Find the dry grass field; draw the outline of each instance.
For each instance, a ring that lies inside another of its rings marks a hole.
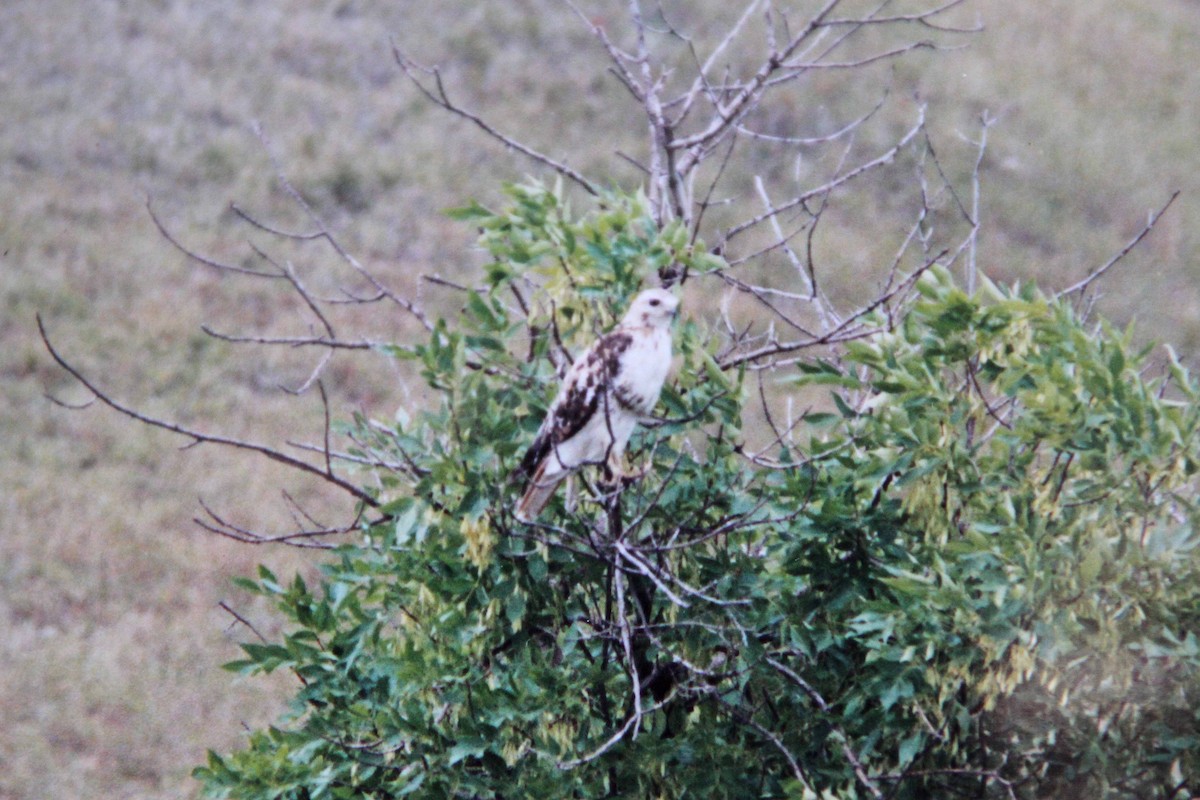
[[[73,412],[47,400],[81,403],[89,398],[47,357],[33,318],[40,312],[55,343],[117,398],[193,427],[276,444],[320,436],[322,411],[315,397],[294,398],[277,387],[301,384],[313,365],[312,353],[264,351],[213,340],[199,326],[283,335],[305,331],[296,303],[276,287],[223,275],[183,258],[156,230],[146,202],[179,240],[225,262],[243,263],[250,242],[269,242],[230,213],[231,200],[287,229],[303,230],[307,223],[274,179],[273,157],[360,260],[398,287],[418,293],[420,274],[467,275],[475,264],[470,231],[438,213],[470,197],[495,198],[500,180],[520,179],[534,168],[421,102],[392,61],[392,39],[419,60],[441,63],[461,99],[509,131],[597,176],[632,177],[612,151],[638,134],[589,34],[564,4],[550,0],[495,2],[164,0],[6,0],[0,7],[0,691],[0,800],[191,797],[196,790],[188,775],[207,750],[235,748],[246,725],[260,725],[282,712],[288,681],[238,683],[218,668],[250,634],[217,605],[224,600],[269,634],[273,618],[228,582],[264,562],[282,572],[312,570],[318,556],[293,550],[255,548],[204,533],[193,523],[202,497],[240,523],[266,529],[289,522],[280,487],[333,515],[332,500],[265,463],[144,428],[97,405]],[[963,50],[919,55],[895,69],[895,85],[922,98],[947,149],[978,133],[974,121],[986,109],[996,118],[984,167],[982,267],[993,276],[1062,287],[1120,250],[1176,188],[1183,194],[1147,240],[1108,278],[1100,309],[1120,324],[1136,319],[1143,337],[1169,341],[1193,364],[1200,362],[1200,15],[1194,0],[975,0],[963,18],[986,26]],[[402,374],[381,357],[337,358],[326,374],[334,413],[389,417],[410,395]],[[416,332],[400,313],[359,309],[338,322],[382,340],[406,341]],[[339,267],[329,250],[308,246],[289,255],[315,278]],[[616,25],[624,3],[587,2]],[[251,130],[256,120],[267,134],[266,146]]]

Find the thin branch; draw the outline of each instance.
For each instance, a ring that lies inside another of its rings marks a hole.
[[[883,798],[883,794],[868,775],[860,759],[849,746],[849,741],[843,729],[835,723],[831,723],[831,729],[841,740],[841,748],[844,756],[850,764],[858,780],[870,793],[872,797],[879,799]],[[829,715],[829,706],[819,692],[793,670],[784,664],[772,658],[767,657],[765,661],[804,692],[823,714]]]
[[[849,70],[864,67],[882,61],[895,59],[921,49],[938,50],[945,50],[956,49],[938,45],[931,41],[922,40],[853,60],[838,62],[821,61],[807,62],[792,62],[782,66],[790,72],[775,81],[767,83],[769,87],[781,82],[790,81],[802,73],[815,70]]]
[[[124,415],[147,425],[172,432],[193,440],[189,446],[204,443],[221,445],[257,453],[284,465],[315,476],[345,491],[369,506],[378,507],[380,502],[359,487],[327,471],[275,449],[252,442],[200,432],[172,422],[152,417],[116,401],[66,360],[51,343],[39,313],[36,317],[38,329],[43,343],[54,360],[105,405]]]
[[[755,187],[764,206],[765,213],[769,214],[769,218],[775,238],[773,246],[781,249],[797,274],[808,279],[810,286],[812,298],[816,298],[818,294],[815,271],[810,262],[806,268],[790,245],[790,240],[805,228],[800,229],[790,236],[786,236],[779,221],[779,216],[775,211],[774,206],[760,175],[755,175]]]
[[[623,541],[616,541],[614,545],[616,552],[637,570],[641,574],[647,577],[675,604],[681,608],[691,607],[688,603],[673,592],[655,573],[653,568],[629,549]],[[618,584],[618,592],[619,604],[622,596],[620,587]],[[618,574],[623,574],[624,570],[618,570]]]
[[[898,774],[883,774],[878,776],[878,781],[901,782],[915,777],[952,776],[962,776],[993,781],[1003,787],[1007,796],[1011,800],[1017,800],[1018,796],[1015,790],[1017,784],[1004,778],[996,770],[983,770],[964,768],[943,768],[939,769],[913,770]]]
[[[43,397],[55,405],[68,410],[75,411],[85,410],[93,405],[97,399],[94,395],[91,399],[78,403],[73,403],[62,400],[48,393],[43,393]]]
[[[217,605],[234,618],[236,622],[241,624],[248,629],[264,643],[268,641],[264,635],[250,622],[243,616],[237,612],[224,601],[222,600]]]
[[[645,98],[637,78],[627,68],[626,63],[640,63],[640,56],[634,56],[619,49],[608,37],[603,27],[596,23],[571,0],[566,0],[566,3],[584,23],[601,44],[609,56],[611,63],[611,71],[639,103],[644,102]],[[634,23],[641,31],[641,21],[639,17]],[[639,43],[644,44],[644,37],[639,34]]]
[[[787,762],[796,780],[815,796],[815,791],[810,784],[804,771],[795,757],[776,734],[756,721],[742,709],[727,701],[723,698],[719,698],[719,702],[731,711],[735,720],[754,729],[761,736],[769,741],[783,756]]]
[[[321,336],[274,337],[266,336],[226,334],[212,328],[206,324],[201,324],[201,330],[208,336],[231,343],[242,343],[296,347],[316,346],[331,349],[368,350],[377,349],[386,343],[367,341],[344,341]]]
[[[634,708],[633,713],[633,739],[636,739],[643,713],[641,690],[641,678],[633,650],[632,637],[625,595],[625,574],[618,569],[613,575],[613,581],[615,585],[617,622],[622,646],[625,655],[626,667],[632,688]]]
[[[769,340],[767,344],[748,352],[737,354],[728,352],[718,359],[718,364],[723,371],[774,356],[792,353],[818,346],[840,343],[863,338],[888,329],[889,325],[865,325],[859,321],[898,298],[905,296],[921,275],[947,254],[943,251],[908,274],[903,281],[860,308],[835,327],[818,336],[806,339],[787,341]],[[772,366],[784,365],[784,361],[775,361]]]
[[[860,27],[868,25],[893,25],[905,23],[916,23],[937,31],[956,33],[977,33],[983,30],[982,25],[971,28],[962,28],[939,25],[930,21],[935,17],[939,16],[956,7],[964,4],[967,0],[950,0],[943,5],[910,14],[901,14],[886,16],[878,16],[874,14],[864,18],[836,18],[827,20],[825,24],[830,27],[837,26],[847,26]]]
[[[562,770],[574,769],[596,760],[605,754],[623,740],[635,723],[639,721],[640,716],[630,713],[623,724],[611,737],[590,753],[573,760],[557,762],[557,767]],[[662,709],[675,698],[673,694],[643,710],[641,717],[649,714]]]
[[[460,291],[467,292],[476,291],[467,286],[454,282],[435,273],[433,274],[422,274],[421,279],[432,284],[454,289]]]
[[[332,348],[325,351],[310,373],[308,378],[296,389],[292,389],[279,385],[281,389],[293,395],[300,395],[305,393],[315,383],[319,383],[320,376],[332,358],[334,352]],[[322,397],[324,403],[325,401],[323,387],[322,390]],[[326,402],[326,413],[328,411]]]
[[[164,239],[186,257],[199,263],[219,271],[245,275],[253,277],[273,279],[280,279],[285,277],[284,275],[256,270],[224,263],[200,254],[183,245],[166,227],[156,214],[148,197],[145,205],[150,218]]]
[[[981,126],[980,138],[977,144],[977,154],[971,177],[972,193],[972,206],[969,218],[972,228],[970,235],[971,244],[968,252],[967,275],[967,292],[973,294],[975,290],[977,277],[977,252],[978,234],[981,224],[980,211],[981,189],[981,173],[983,160],[987,149],[988,133],[991,126],[995,121],[985,110],[980,118]]]
[[[435,67],[425,67],[406,57],[393,40],[392,47],[395,60],[405,75],[421,94],[436,105],[471,122],[490,136],[510,148],[544,165],[575,182],[592,196],[599,196],[598,189],[579,172],[556,160],[539,152],[511,137],[502,133],[480,116],[458,105],[450,99],[443,83],[440,71]],[[428,86],[418,77],[417,72],[432,76],[434,88]]]
[[[752,138],[759,140],[795,146],[811,146],[830,143],[838,140],[855,131],[867,122],[885,106],[889,93],[885,91],[878,103],[869,111],[838,129],[828,134],[810,137],[804,137],[786,136],[767,134],[751,130],[746,125],[738,125],[738,131]]]
[[[829,192],[873,169],[891,163],[897,155],[924,127],[924,106],[919,111],[917,122],[890,148],[876,157],[844,173],[839,173],[836,177],[822,185],[808,190],[773,208],[732,227],[726,232],[718,248],[721,252],[732,239],[772,218],[777,215],[801,206],[809,200]]]
[[[200,505],[213,522],[194,516],[193,521],[206,531],[247,544],[286,544],[293,547],[313,549],[331,549],[335,546],[325,541],[311,541],[331,535],[343,534],[357,530],[357,522],[348,526],[337,528],[310,530],[302,530],[286,534],[274,535],[264,535],[235,525],[225,520],[209,507],[201,497]]]
[[[325,234],[322,230],[304,233],[289,231],[271,225],[259,219],[235,203],[231,203],[230,208],[241,219],[252,226],[264,232],[281,238],[302,241],[310,241],[323,238]]]
[[[331,424],[331,417],[328,398],[323,382],[318,380],[317,385],[322,404],[323,414],[323,454],[326,474],[333,475],[333,470],[330,446]]]
[[[717,61],[736,39],[745,25],[762,4],[762,0],[751,0],[739,18],[713,50],[705,61],[697,66],[697,76],[689,90],[682,95],[682,108],[672,122],[677,127],[689,114],[696,100],[703,94],[712,97],[707,91],[707,76]]]
[[[1119,262],[1141,242],[1154,228],[1158,221],[1180,195],[1181,191],[1176,189],[1164,205],[1156,212],[1151,213],[1146,224],[1136,236],[1128,242],[1126,246],[1106,263],[1093,270],[1081,280],[1055,294],[1055,299],[1060,299],[1065,296],[1077,292],[1082,292]]]
[[[317,520],[305,509],[301,505],[290,493],[285,490],[281,490],[281,494],[287,504],[292,510],[292,516],[295,521],[297,513],[309,524],[316,528],[328,528],[329,526],[325,525]]]
[[[721,139],[730,128],[735,126],[757,103],[766,84],[788,58],[794,55],[803,43],[821,27],[823,20],[839,5],[840,0],[827,0],[826,4],[811,17],[805,27],[779,52],[771,53],[748,83],[725,105],[717,105],[713,118],[705,129],[692,135],[670,141],[671,149],[691,152],[680,160],[679,171],[683,174],[688,173],[699,161],[698,148],[706,147],[715,141]]]
[[[377,291],[408,312],[421,323],[426,330],[432,332],[433,325],[424,313],[416,304],[392,291],[360,263],[356,257],[347,250],[312,206],[295,187],[289,179],[274,155],[270,141],[262,126],[256,122],[254,129],[275,169],[277,179],[284,190],[317,227],[318,231],[312,235],[304,234],[303,238],[324,239],[347,265],[369,283]]]

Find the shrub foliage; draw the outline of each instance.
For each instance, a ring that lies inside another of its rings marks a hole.
[[[454,213],[478,226],[489,259],[484,290],[468,292],[459,318],[437,320],[423,345],[390,353],[415,361],[435,400],[387,425],[358,418],[349,427],[365,462],[360,483],[375,499],[353,543],[338,546],[316,586],[262,572],[244,585],[270,598],[291,624],[281,641],[244,644],[245,657],[228,667],[245,675],[289,669],[299,681],[290,717],[195,771],[211,796],[236,798],[803,797],[1182,797],[1200,768],[1200,577],[1196,552],[1197,386],[1179,363],[1135,349],[1128,334],[1084,320],[1069,303],[1028,287],[985,286],[969,295],[939,266],[923,271],[914,300],[892,317],[867,320],[873,333],[774,369],[765,383],[749,379],[751,364],[729,358],[712,322],[686,314],[675,330],[679,363],[659,405],[660,421],[634,435],[629,460],[648,469],[641,481],[607,495],[585,470],[533,526],[513,520],[510,472],[534,434],[556,386],[555,366],[615,320],[640,286],[674,264],[697,276],[722,265],[681,228],[655,222],[643,197],[605,194],[577,218],[554,190],[522,185],[500,211],[474,204]],[[802,398],[808,411],[750,426],[763,392]],[[532,275],[545,297],[525,296]]]
[[[61,355],[38,324],[51,356],[109,409],[190,440],[257,453],[348,495],[357,506],[349,523],[325,526],[288,496],[299,531],[271,537],[229,523],[206,505],[205,528],[248,543],[291,542],[331,548],[316,586],[262,572],[243,586],[268,598],[289,623],[280,640],[250,642],[230,669],[247,676],[284,669],[299,681],[289,716],[195,771],[209,796],[252,799],[399,798],[1178,798],[1197,794],[1200,769],[1200,573],[1196,530],[1198,387],[1172,355],[1137,349],[1130,334],[1092,323],[1071,303],[1151,230],[1162,209],[1123,252],[1058,295],[992,284],[977,269],[980,187],[990,118],[983,114],[972,167],[938,153],[922,107],[890,102],[887,65],[970,34],[956,0],[897,4],[825,0],[790,9],[755,0],[721,24],[678,4],[633,3],[624,26],[578,11],[632,105],[629,129],[646,132],[639,148],[621,152],[645,188],[624,194],[512,136],[460,103],[454,82],[394,49],[398,67],[416,93],[566,184],[589,204],[580,216],[568,207],[562,187],[511,186],[499,210],[472,203],[452,215],[477,227],[487,262],[478,285],[425,276],[458,292],[462,313],[438,316],[354,256],[280,166],[277,181],[310,225],[304,232],[236,211],[260,236],[331,249],[337,261],[320,279],[255,245],[251,268],[193,253],[156,218],[164,237],[208,270],[285,286],[310,327],[310,336],[210,335],[230,342],[313,348],[323,354],[297,394],[318,386],[326,409],[323,446],[276,447],[203,431],[123,405]],[[677,368],[652,419],[632,439],[629,455],[642,477],[607,489],[585,468],[534,525],[514,520],[512,472],[542,419],[566,364],[650,283],[682,287],[688,312],[675,330]],[[340,432],[354,449],[335,453],[322,372],[336,352],[373,350],[402,361],[426,384],[419,403],[387,423],[356,416]],[[424,333],[417,344],[345,338],[338,310],[381,304]],[[883,92],[874,106],[856,107],[855,81]]]

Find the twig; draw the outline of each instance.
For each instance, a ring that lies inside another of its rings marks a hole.
[[[1084,290],[1118,263],[1142,241],[1153,229],[1158,221],[1180,195],[1181,191],[1176,189],[1164,205],[1156,212],[1151,213],[1146,224],[1136,236],[1128,242],[1126,246],[1106,263],[1093,270],[1081,280],[1055,294],[1055,299],[1060,299],[1067,295]]]
[[[815,796],[815,791],[809,782],[803,768],[777,735],[769,729],[755,721],[752,716],[723,698],[719,698],[720,703],[730,710],[737,721],[752,728],[761,736],[769,741],[783,756],[787,762],[796,780]]]
[[[284,275],[256,270],[224,263],[202,255],[186,247],[170,232],[154,211],[150,200],[148,197],[145,204],[150,218],[166,241],[186,257],[199,263],[219,271],[245,275],[253,277],[273,279],[280,279],[285,277]]]
[[[602,756],[623,740],[635,723],[639,721],[640,717],[631,713],[627,717],[622,726],[607,740],[594,750],[585,755],[573,760],[557,762],[557,767],[562,770],[573,769],[596,760]],[[642,716],[663,709],[673,698],[673,694],[643,710]]]
[[[924,127],[924,106],[919,110],[918,121],[892,146],[875,158],[837,176],[824,184],[804,192],[783,203],[730,228],[725,234],[719,248],[722,252],[732,239],[781,213],[789,211],[820,195],[826,194],[869,171],[892,162],[896,156]]]
[[[413,302],[397,294],[387,287],[372,273],[368,270],[345,248],[312,206],[295,187],[288,178],[273,152],[269,138],[261,124],[255,123],[254,130],[275,169],[277,179],[284,190],[317,227],[318,231],[313,234],[303,234],[299,238],[310,239],[323,238],[344,262],[369,283],[374,289],[405,310],[418,320],[427,331],[433,332],[433,325],[421,309]]]
[[[469,111],[453,102],[446,91],[440,72],[436,67],[426,67],[418,64],[404,55],[393,40],[392,47],[395,60],[405,75],[421,94],[436,105],[471,122],[490,136],[510,148],[548,167],[575,182],[592,196],[599,196],[598,189],[579,172],[556,160],[539,152],[498,130],[479,115]],[[434,88],[430,88],[417,77],[417,71],[433,77]]]
[[[383,346],[384,342],[360,341],[346,341],[320,336],[273,337],[267,336],[226,334],[212,328],[206,324],[201,324],[201,330],[207,335],[220,340],[232,343],[244,343],[268,345],[280,345],[292,347],[302,347],[313,346],[331,349],[370,350]]]
[[[954,33],[977,33],[984,29],[980,25],[973,28],[961,28],[938,25],[930,21],[935,17],[963,4],[967,0],[950,0],[943,5],[910,14],[899,14],[887,16],[878,16],[874,14],[865,18],[840,18],[830,19],[825,23],[829,26],[848,26],[861,27],[867,25],[893,25],[903,23],[916,23],[935,30]],[[891,3],[883,3],[884,7]]]
[[[679,138],[670,142],[670,148],[687,152],[680,160],[679,171],[686,174],[700,161],[705,148],[719,140],[754,107],[767,83],[778,71],[786,60],[796,53],[804,42],[820,28],[824,20],[841,0],[827,0],[826,4],[811,17],[805,27],[779,52],[771,53],[752,78],[727,104],[717,106],[713,118],[703,130],[689,136]]]
[[[866,325],[860,321],[876,310],[905,295],[923,274],[947,254],[943,251],[908,274],[903,281],[860,308],[835,327],[817,336],[807,339],[788,341],[769,340],[767,344],[748,352],[737,354],[731,351],[717,359],[720,369],[726,370],[772,357],[787,354],[814,347],[851,341],[869,336],[887,329],[887,325]],[[771,361],[771,366],[780,366],[787,363],[783,360]]]
[[[243,616],[236,611],[223,600],[218,602],[218,606],[234,618],[236,622],[241,624],[248,629],[264,643],[268,641],[264,635],[250,622]]]
[[[225,520],[214,511],[200,498],[200,505],[213,521],[212,523],[199,517],[194,517],[193,521],[204,530],[242,543],[258,545],[265,544],[287,544],[294,547],[316,549],[332,549],[334,545],[321,541],[308,541],[312,539],[322,539],[327,536],[345,534],[357,530],[358,520],[346,526],[335,528],[326,528],[311,530],[301,530],[286,534],[272,535],[264,535],[233,524]]]
[[[643,713],[641,690],[641,678],[634,655],[625,595],[625,574],[618,569],[613,576],[615,587],[617,623],[632,690],[634,707],[633,714],[633,738],[636,739]]]
[[[841,748],[844,756],[850,764],[859,782],[873,797],[879,800],[884,796],[867,773],[861,761],[850,747],[848,738],[842,728],[835,723],[831,723],[830,728],[841,740]],[[807,695],[822,713],[829,715],[829,706],[819,692],[793,670],[775,659],[767,657],[766,662],[798,687]]]
[[[615,551],[641,574],[647,577],[661,590],[666,594],[671,601],[681,608],[688,608],[689,604],[677,595],[656,575],[654,570],[645,562],[630,551],[624,542],[618,541],[614,543]],[[619,583],[617,589],[619,605],[622,601],[623,591]],[[622,575],[624,571],[618,569],[618,575]]]
[[[64,359],[51,343],[40,315],[36,314],[36,319],[39,332],[43,343],[54,360],[105,405],[122,414],[142,423],[178,434],[192,440],[190,447],[204,442],[255,452],[284,465],[315,476],[345,491],[369,506],[378,507],[380,502],[359,487],[334,474],[272,448],[252,442],[200,432],[172,422],[152,417],[116,401]]]

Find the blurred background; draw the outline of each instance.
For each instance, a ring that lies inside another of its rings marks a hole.
[[[252,634],[219,605],[225,602],[270,637],[278,622],[228,581],[264,562],[280,573],[314,572],[318,554],[242,545],[200,530],[201,500],[248,528],[281,530],[292,522],[281,487],[333,522],[344,504],[266,463],[148,429],[97,405],[73,412],[46,399],[82,404],[89,396],[52,363],[39,338],[33,315],[40,313],[56,346],[119,400],[195,428],[275,444],[319,440],[323,408],[311,394],[297,399],[278,387],[301,385],[314,365],[314,354],[234,345],[205,335],[201,323],[229,332],[305,334],[297,302],[270,282],[236,278],[188,260],[159,233],[147,205],[180,242],[218,260],[244,266],[265,235],[236,218],[231,202],[289,231],[312,228],[274,177],[281,168],[364,265],[438,311],[453,307],[418,278],[429,273],[469,282],[477,263],[470,230],[439,213],[468,199],[496,200],[501,182],[536,174],[536,168],[425,102],[395,66],[392,43],[420,62],[440,64],[457,99],[511,134],[595,177],[630,187],[636,175],[613,151],[634,148],[643,129],[589,32],[570,8],[555,0],[420,3],[346,0],[5,0],[0,10],[0,672],[0,799],[59,797],[170,798],[195,795],[189,773],[209,749],[226,750],[286,710],[290,679],[239,681],[219,669]],[[1200,338],[1200,8],[1194,0],[976,0],[955,11],[954,22],[984,29],[836,87],[814,107],[790,110],[798,118],[872,107],[885,87],[902,100],[897,114],[925,102],[932,137],[948,161],[971,162],[982,112],[995,118],[982,168],[980,268],[993,278],[1065,287],[1121,250],[1177,189],[1183,193],[1147,239],[1106,278],[1098,309],[1120,326],[1135,320],[1140,340],[1170,342],[1194,367]],[[419,398],[386,358],[335,358],[325,374],[335,417],[358,412],[385,419]],[[349,332],[400,343],[419,335],[413,321],[394,309],[348,308],[337,322]],[[717,29],[736,11],[720,0],[702,0],[677,12],[687,26]],[[338,265],[329,248],[274,245],[312,276]],[[859,251],[867,214],[889,213],[883,198],[837,224],[847,254]],[[589,2],[586,13],[612,31],[623,31],[624,3]]]

